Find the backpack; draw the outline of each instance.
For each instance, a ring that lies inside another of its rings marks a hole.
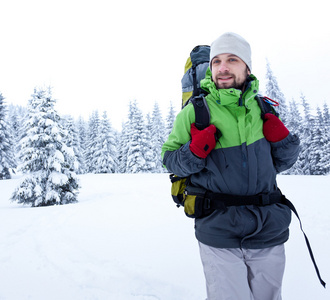
[[[283,195],[279,189],[274,193],[266,195],[262,194],[249,196],[241,196],[211,193],[199,188],[189,186],[189,177],[179,177],[174,174],[170,174],[172,198],[177,205],[177,207],[184,206],[185,213],[188,217],[195,218],[201,218],[210,214],[216,209],[226,210],[226,206],[247,204],[256,205],[267,205],[275,203],[281,203],[287,205],[294,213],[298,219],[302,233],[303,233],[308,250],[318,278],[322,286],[326,288],[326,284],[322,279],[318,268],[308,239],[302,227],[302,223],[296,209],[292,203]],[[210,120],[210,114],[207,103],[205,99],[205,91],[200,88],[200,80],[204,78],[207,69],[209,65],[209,59],[210,47],[206,45],[196,46],[191,52],[186,62],[185,69],[185,73],[181,81],[182,87],[182,109],[190,102],[193,104],[195,112],[195,123],[197,128],[201,130],[209,126]],[[280,105],[276,101],[264,96],[257,95],[255,98],[257,101],[261,110],[261,117],[263,120],[266,113],[278,114],[273,107]],[[218,131],[217,135],[218,139],[222,135]]]
[[[194,47],[190,54],[186,62],[184,70],[184,74],[181,81],[182,91],[182,108],[188,104],[193,97],[199,96],[205,92],[200,87],[200,82],[205,76],[206,71],[209,65],[210,46],[206,45],[199,45]]]

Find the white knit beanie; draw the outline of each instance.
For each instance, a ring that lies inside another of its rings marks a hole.
[[[239,35],[231,32],[227,32],[222,35],[215,40],[211,45],[210,52],[210,68],[211,66],[212,59],[216,56],[220,54],[228,53],[233,54],[237,56],[243,60],[248,67],[251,72],[251,68],[252,64],[251,59],[251,49],[249,43],[243,38]]]

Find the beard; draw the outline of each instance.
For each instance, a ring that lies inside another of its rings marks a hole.
[[[245,87],[245,83],[248,76],[249,76],[248,71],[248,69],[246,69],[245,74],[242,76],[238,77],[235,75],[231,73],[221,73],[217,74],[216,79],[215,86],[216,84],[217,89],[227,89],[232,88],[236,89],[241,90],[243,91]],[[231,77],[232,79],[232,81],[228,83],[218,83],[218,81],[217,79],[221,77]]]

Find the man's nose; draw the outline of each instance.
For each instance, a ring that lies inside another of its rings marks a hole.
[[[221,62],[221,63],[218,70],[219,73],[224,73],[229,71],[228,65],[224,62]]]

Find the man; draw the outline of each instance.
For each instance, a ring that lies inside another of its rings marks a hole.
[[[264,121],[261,117],[261,111],[255,97],[258,92],[258,80],[251,73],[251,50],[247,41],[235,33],[225,33],[212,43],[210,51],[210,65],[200,86],[207,92],[206,99],[210,113],[210,126],[203,130],[198,130],[195,125],[195,112],[192,104],[187,105],[177,116],[171,134],[162,149],[163,163],[169,171],[179,176],[190,178],[190,185],[213,193],[230,195],[240,202],[234,205],[229,204],[223,209],[216,209],[209,214],[195,220],[195,234],[198,241],[206,280],[208,300],[232,299],[237,300],[281,300],[281,288],[285,262],[284,243],[288,240],[291,212],[288,207],[280,203],[270,204],[266,202],[261,205],[245,205],[251,196],[262,194],[267,196],[279,192],[277,188],[276,174],[289,168],[295,163],[299,153],[299,139],[290,133],[277,116],[267,113]],[[220,130],[222,134],[218,141],[215,137],[216,129]]]

